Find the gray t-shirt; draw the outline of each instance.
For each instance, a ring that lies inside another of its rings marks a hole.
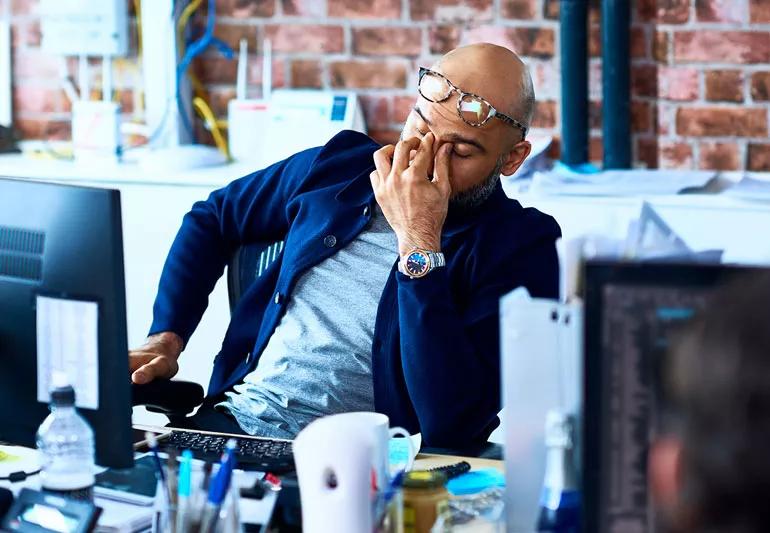
[[[369,226],[347,246],[306,272],[299,278],[285,313],[268,342],[256,367],[219,406],[229,410],[243,429],[250,434],[278,438],[292,438],[311,421],[321,416],[350,411],[370,411],[374,410],[371,352],[375,319],[381,295],[398,253],[396,236],[377,205]]]

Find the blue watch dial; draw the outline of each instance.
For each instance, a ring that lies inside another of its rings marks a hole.
[[[409,274],[413,276],[418,276],[425,273],[428,268],[428,261],[426,256],[419,252],[412,252],[406,259],[406,269]]]

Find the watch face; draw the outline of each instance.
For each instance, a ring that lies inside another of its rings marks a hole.
[[[428,258],[423,253],[417,252],[412,252],[406,259],[406,270],[410,276],[419,276],[425,273],[428,269]]]

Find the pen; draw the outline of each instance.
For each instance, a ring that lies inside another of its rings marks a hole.
[[[177,474],[177,452],[174,448],[167,450],[167,465],[166,474],[168,487],[168,491],[170,498],[170,502],[173,507],[177,502],[177,492],[178,490],[177,485],[178,481]]]
[[[191,531],[199,531],[208,491],[213,467],[212,463],[206,461],[203,468],[203,478],[200,487],[196,491],[189,518]]]
[[[146,432],[145,437],[154,460],[159,488],[162,492],[161,496],[162,500],[162,508],[157,511],[161,514],[155,516],[159,527],[163,528],[168,522],[161,524],[160,520],[165,516],[166,522],[168,519],[168,514],[170,510],[170,504],[171,500],[169,495],[165,472],[159,456],[158,443],[154,434],[150,432]]]
[[[177,533],[182,533],[189,530],[190,506],[191,479],[192,461],[193,455],[190,450],[184,450],[182,453],[179,467],[176,527]]]
[[[202,523],[204,533],[215,532],[220,509],[227,493],[235,464],[235,451],[237,443],[234,439],[230,439],[226,445],[226,450],[222,457],[219,468],[210,485],[209,489],[208,500],[204,510]]]

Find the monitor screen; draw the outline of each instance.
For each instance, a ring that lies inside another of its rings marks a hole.
[[[132,465],[131,404],[127,351],[123,250],[119,191],[30,181],[0,178],[0,366],[0,441],[33,447],[38,426],[48,414],[48,396],[54,372],[65,373],[75,388],[78,409],[95,431],[96,460],[99,465],[120,468]]]
[[[585,306],[585,409],[583,443],[583,475],[585,530],[603,533],[654,532],[656,520],[647,489],[647,453],[657,431],[656,391],[662,363],[672,335],[708,304],[708,299],[715,289],[752,268],[717,265],[688,265],[593,262],[586,265]]]

